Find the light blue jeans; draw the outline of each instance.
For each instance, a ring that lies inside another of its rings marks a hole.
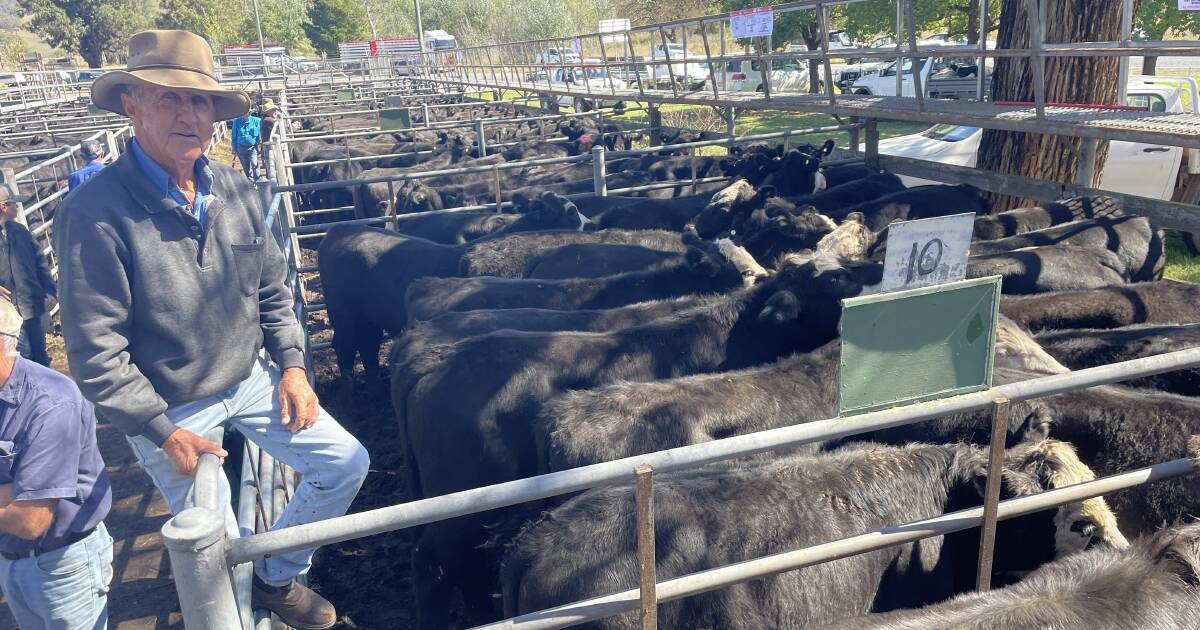
[[[107,595],[112,575],[113,541],[102,522],[91,535],[68,546],[32,557],[11,561],[0,557],[0,587],[21,630],[103,630],[108,626]]]
[[[317,423],[294,434],[282,425],[277,391],[281,373],[260,356],[246,380],[215,396],[170,407],[165,414],[177,426],[200,435],[226,422],[237,428],[244,436],[277,459],[299,472],[302,477],[291,500],[272,528],[274,530],[344,515],[358,491],[367,473],[370,459],[364,447],[322,408]],[[139,436],[128,439],[136,457],[167,501],[172,513],[178,514],[185,506],[193,485],[193,477],[178,474],[167,455],[150,440]],[[258,576],[269,585],[283,585],[309,570],[314,548],[271,556],[255,565]],[[220,474],[220,488],[227,530],[232,538],[239,535],[230,500],[230,486],[225,474]],[[229,453],[230,457],[242,457],[241,453]]]

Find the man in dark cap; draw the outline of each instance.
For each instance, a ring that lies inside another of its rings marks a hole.
[[[88,163],[81,168],[71,173],[68,180],[69,190],[73,190],[91,178],[104,168],[104,147],[99,141],[89,139],[80,143],[80,154]]]
[[[25,319],[20,335],[19,349],[22,356],[45,366],[49,366],[50,362],[45,343],[45,330],[42,324],[42,314],[52,311],[57,302],[57,290],[43,245],[34,238],[29,230],[21,221],[16,203],[11,199],[7,188],[0,185],[0,297],[11,302]]]

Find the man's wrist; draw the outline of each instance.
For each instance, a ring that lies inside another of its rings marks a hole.
[[[166,415],[160,414],[148,422],[142,432],[142,436],[150,440],[161,448],[169,437],[180,429],[166,417]]]

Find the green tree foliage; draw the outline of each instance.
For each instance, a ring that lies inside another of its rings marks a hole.
[[[51,44],[71,53],[79,53],[91,67],[99,67],[109,60],[116,60],[125,53],[128,38],[134,33],[152,27],[159,11],[155,0],[18,0],[22,14],[30,18],[28,27]]]
[[[307,0],[259,0],[259,14],[261,21],[264,42],[268,45],[282,45],[292,54],[311,54],[313,49],[305,30],[305,26],[308,21],[307,8],[309,4]],[[245,17],[237,29],[237,39],[239,43],[258,43],[258,37],[253,10],[243,11]]]
[[[370,34],[362,0],[314,0],[308,8],[308,23],[304,25],[304,30],[313,46],[319,51],[336,56],[339,42],[367,39]]]
[[[205,37],[214,49],[219,51],[222,45],[235,42],[237,38],[237,27],[245,18],[242,12],[242,6],[225,0],[160,0],[161,12],[157,21],[157,28],[181,29],[190,31]]]
[[[0,32],[0,68],[13,68],[18,66],[20,62],[22,54],[26,51],[26,44],[21,38],[14,34]]]
[[[1185,35],[1194,35],[1200,32],[1200,11],[1178,11],[1176,0],[1141,0],[1134,21],[1135,30],[1140,39],[1155,40],[1163,40],[1168,34]],[[1143,59],[1143,74],[1153,75],[1156,70],[1157,56],[1148,56]]]
[[[948,32],[952,38],[964,37],[972,44],[978,42],[978,0],[938,0],[934,2],[913,2],[913,18],[918,36],[930,32]],[[896,0],[880,1],[876,0],[848,5],[843,8],[844,19],[841,23],[842,27],[853,40],[867,42],[882,36],[894,36],[896,29]],[[989,32],[994,32],[998,27],[1001,2],[989,2]]]

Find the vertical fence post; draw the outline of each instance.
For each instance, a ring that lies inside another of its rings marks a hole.
[[[600,144],[592,148],[591,152],[593,168],[594,191],[597,196],[607,196],[606,165],[606,149],[604,145]]]
[[[658,107],[650,106],[648,115],[650,130],[650,138],[649,142],[650,146],[662,146],[662,118],[661,111]]]
[[[429,106],[427,100],[422,103],[422,109],[424,124],[424,128],[429,128],[431,124]]]
[[[480,118],[476,120],[475,127],[479,158],[486,157],[486,143],[484,127],[484,121]]]
[[[726,134],[728,139],[732,142],[735,137],[736,112],[734,107],[728,107],[725,112]]]
[[[655,531],[652,494],[653,470],[651,466],[644,464],[635,467],[636,485],[636,515],[641,615],[641,626],[643,630],[656,630],[657,626],[656,561],[655,544]]]
[[[1081,186],[1087,187],[1091,187],[1095,171],[1098,144],[1098,140],[1094,138],[1082,138],[1077,167],[1076,176],[1076,183]]]
[[[979,20],[978,27],[979,31],[978,46],[981,54],[977,59],[976,85],[977,97],[977,101],[981,102],[985,102],[985,79],[987,59],[982,53],[986,53],[987,36],[989,21],[988,10],[989,12],[989,0],[979,0]]]
[[[874,117],[866,120],[865,163],[873,169],[879,169],[879,152],[878,154],[879,137],[877,125],[877,121]]]
[[[992,429],[989,453],[988,475],[985,493],[984,512],[981,523],[979,556],[977,580],[977,591],[990,590],[997,522],[998,503],[1003,474],[1004,452],[1009,420],[1009,399],[1002,396],[995,399],[992,406]]]
[[[849,130],[849,148],[851,152],[857,154],[860,149],[860,130],[858,126],[861,122],[860,117],[850,117],[849,119],[851,124],[856,125]]]
[[[1041,50],[1044,37],[1044,21],[1041,14],[1041,2],[1037,0],[1025,0],[1024,5],[1026,11],[1029,34],[1029,58],[1033,72],[1035,101],[1035,110],[1037,118],[1044,118],[1046,101],[1045,88],[1045,59]]]
[[[496,210],[497,213],[502,212],[502,193],[501,180],[499,166],[497,165],[493,167],[493,180]]]
[[[240,616],[235,598],[229,569],[225,561],[225,554],[228,543],[224,518],[221,512],[194,506],[182,511],[163,526],[162,535],[167,548],[185,627],[189,630],[234,630],[240,627]]]

